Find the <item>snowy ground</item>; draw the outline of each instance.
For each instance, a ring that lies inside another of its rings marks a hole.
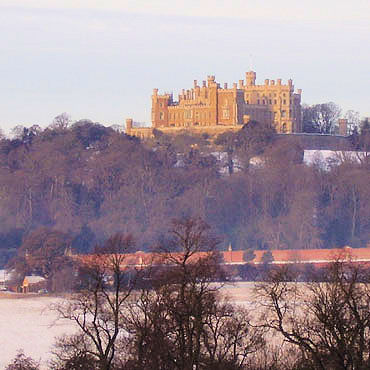
[[[54,338],[65,333],[70,333],[74,330],[71,322],[55,322],[56,316],[55,312],[50,310],[51,305],[59,300],[53,297],[35,297],[29,296],[26,298],[14,298],[0,297],[0,369],[4,369],[7,364],[14,358],[19,348],[24,350],[25,355],[41,361],[42,369],[47,369],[47,361],[51,356],[50,350],[54,342]]]
[[[19,349],[23,349],[24,353],[36,360],[41,362],[43,369],[47,369],[47,361],[53,356],[50,352],[54,342],[54,338],[65,333],[72,333],[74,329],[73,324],[68,321],[56,321],[56,313],[49,308],[60,299],[53,297],[44,297],[27,295],[19,297],[20,295],[8,293],[0,294],[0,369],[4,369],[7,364],[13,359]],[[247,306],[252,303],[251,297],[254,283],[239,282],[234,285],[228,285],[222,288],[224,293],[228,295],[233,302]]]

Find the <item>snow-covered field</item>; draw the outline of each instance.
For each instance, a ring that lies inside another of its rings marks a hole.
[[[54,342],[54,338],[65,333],[70,333],[74,330],[71,322],[63,321],[55,322],[57,314],[49,308],[59,300],[53,297],[36,297],[28,296],[24,298],[14,298],[0,297],[0,369],[4,369],[7,364],[14,358],[19,348],[23,349],[25,354],[36,360],[40,360],[43,369],[47,369],[47,360],[51,358],[50,350]]]
[[[27,295],[22,298],[15,298],[20,296],[10,294],[5,294],[0,297],[0,369],[4,369],[7,364],[13,359],[19,349],[23,349],[24,353],[36,360],[41,362],[43,369],[47,369],[47,361],[52,357],[51,350],[54,342],[54,338],[65,333],[72,333],[75,328],[71,322],[67,321],[56,321],[57,315],[50,307],[61,299],[53,297],[44,297]],[[234,302],[238,304],[250,305],[252,301],[252,290],[255,283],[239,282],[234,285],[228,285],[222,288],[224,293]]]

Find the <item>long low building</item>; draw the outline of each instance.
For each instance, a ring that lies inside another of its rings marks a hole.
[[[220,263],[226,265],[241,265],[249,263],[257,266],[265,264],[276,265],[308,265],[323,266],[328,264],[337,260],[350,261],[354,263],[370,264],[370,248],[352,248],[347,246],[343,248],[330,249],[270,250],[257,250],[253,251],[235,250],[220,251]],[[121,268],[142,268],[153,265],[169,265],[174,264],[176,260],[181,260],[182,253],[171,253],[171,259],[168,259],[168,255],[160,253],[150,253],[139,251],[138,252],[129,254],[119,255],[119,263]],[[75,255],[74,258],[87,265],[102,264],[110,264],[112,255],[104,255]],[[190,262],[208,256],[208,252],[198,252],[192,255]]]

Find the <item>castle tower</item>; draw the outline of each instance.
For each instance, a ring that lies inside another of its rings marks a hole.
[[[152,127],[156,128],[159,127],[168,127],[168,107],[171,103],[172,99],[172,96],[168,94],[159,95],[157,88],[153,89],[152,102]]]
[[[252,71],[248,71],[250,72],[246,72],[246,85],[249,86],[254,86],[256,81],[256,72]]]
[[[133,126],[133,119],[131,118],[127,118],[126,121],[125,133],[128,135],[131,135],[132,130]]]

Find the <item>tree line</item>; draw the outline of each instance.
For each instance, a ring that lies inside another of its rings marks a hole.
[[[46,229],[68,234],[72,248],[81,253],[87,252],[116,232],[136,232],[140,248],[145,250],[163,234],[162,225],[180,216],[199,216],[212,226],[223,239],[222,248],[230,244],[236,249],[305,248],[340,246],[348,244],[356,247],[365,246],[369,239],[370,228],[369,161],[366,155],[357,160],[342,158],[325,170],[318,162],[311,166],[302,163],[303,149],[298,141],[278,140],[274,128],[253,122],[237,133],[222,134],[214,140],[206,135],[193,135],[186,133],[171,137],[156,131],[154,138],[145,142],[87,120],[80,121],[70,124],[67,117],[56,117],[54,124],[43,130],[36,126],[17,128],[15,138],[0,138],[0,263],[5,264],[32,233]],[[356,149],[369,153],[370,133],[368,123],[364,121],[363,128],[352,136]]]

